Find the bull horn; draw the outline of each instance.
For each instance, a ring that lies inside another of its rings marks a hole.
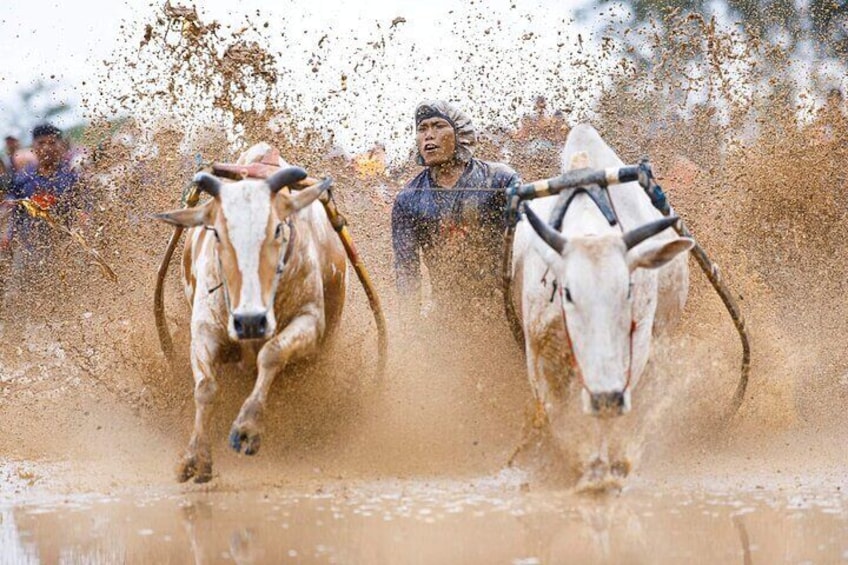
[[[300,210],[308,206],[318,198],[320,197],[322,193],[332,185],[332,179],[328,177],[312,184],[308,187],[293,194],[291,198],[292,205],[295,211]]]
[[[272,193],[276,193],[283,188],[306,178],[308,173],[302,168],[294,166],[290,166],[275,173],[267,179],[267,181]]]
[[[629,250],[646,239],[653,236],[674,225],[680,219],[676,216],[670,216],[643,225],[627,232],[623,234],[623,239],[627,249]]]
[[[201,191],[207,193],[213,197],[217,197],[220,193],[221,183],[219,179],[214,176],[204,172],[201,172],[194,175],[193,182],[198,185]]]
[[[567,240],[564,236],[540,219],[526,204],[524,208],[527,219],[534,230],[548,245],[561,255],[566,244]]]

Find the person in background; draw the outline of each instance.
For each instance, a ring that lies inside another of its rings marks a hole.
[[[420,103],[415,111],[417,163],[425,168],[406,184],[395,200],[392,210],[392,236],[397,287],[401,300],[404,323],[414,323],[422,312],[422,263],[427,269],[436,310],[471,308],[492,297],[494,289],[498,289],[506,199],[504,188],[521,183],[518,174],[506,164],[479,160],[473,157],[477,134],[469,117],[454,105],[442,100]]]
[[[16,137],[10,135],[5,137],[4,143],[5,145],[5,153],[0,164],[2,167],[5,175],[13,176],[16,168],[15,163],[15,155],[19,148],[20,147],[19,142]]]
[[[32,150],[37,162],[26,164],[23,169],[17,171],[5,198],[7,207],[12,209],[5,235],[0,243],[0,248],[8,248],[14,242],[30,252],[46,245],[50,228],[45,221],[31,217],[21,206],[14,204],[17,200],[28,199],[67,226],[84,221],[91,206],[77,172],[71,170],[67,157],[69,148],[61,130],[51,124],[40,124],[32,130],[33,141]]]
[[[3,162],[8,175],[13,176],[27,167],[31,165],[36,165],[37,160],[33,152],[22,148],[19,139],[12,135],[7,135],[4,140],[5,148],[5,154]]]

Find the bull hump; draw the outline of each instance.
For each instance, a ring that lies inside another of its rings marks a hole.
[[[579,151],[572,155],[570,161],[569,166],[569,170],[579,169],[584,168],[588,168],[590,163],[588,153],[585,151]]]

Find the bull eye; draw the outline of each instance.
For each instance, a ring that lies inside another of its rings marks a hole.
[[[632,281],[630,281],[628,287],[627,297],[628,301],[632,296],[632,293],[633,285]]]
[[[569,303],[573,303],[572,297],[570,291],[568,287],[564,287],[564,292],[565,300]]]
[[[283,232],[283,224],[279,222],[276,228],[274,238],[277,239],[281,239]]]

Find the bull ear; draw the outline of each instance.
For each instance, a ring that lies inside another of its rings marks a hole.
[[[628,267],[631,272],[638,268],[655,269],[664,265],[673,259],[679,254],[690,250],[694,245],[694,241],[689,238],[680,237],[672,240],[662,240],[650,241],[627,253],[627,259]]]
[[[283,188],[306,178],[308,173],[303,169],[299,167],[287,167],[277,172],[267,179],[267,181],[272,193],[276,193]]]
[[[290,204],[295,212],[308,206],[313,202],[320,197],[322,193],[332,185],[332,179],[328,177],[304,189],[296,192],[290,197]]]
[[[180,209],[153,215],[153,218],[175,226],[187,228],[199,226],[208,224],[211,217],[214,200],[209,200],[202,205],[196,207]]]
[[[529,206],[525,205],[524,210],[527,218],[534,231],[556,252],[561,255],[567,242],[566,238],[556,230],[547,224],[534,213]]]

